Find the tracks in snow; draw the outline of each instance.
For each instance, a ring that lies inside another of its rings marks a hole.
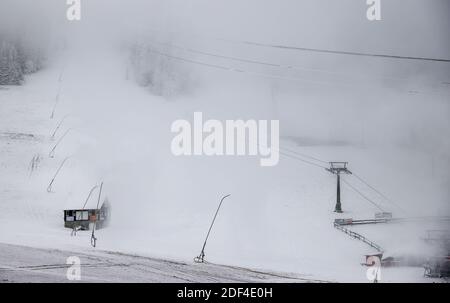
[[[66,279],[66,272],[71,265],[66,264],[67,257],[76,256],[81,260],[81,282],[287,282],[291,283],[306,282],[329,282],[322,280],[314,279],[296,274],[273,272],[207,263],[203,264],[195,264],[112,252],[89,249],[81,252],[75,252],[27,247],[7,244],[0,244],[0,281],[7,282],[72,282]]]

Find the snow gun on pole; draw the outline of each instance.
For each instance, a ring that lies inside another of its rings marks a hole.
[[[66,157],[62,162],[56,172],[54,176],[49,184],[47,188],[47,192],[52,192],[52,186],[57,176],[67,160],[72,156],[68,156],[70,157]]]
[[[204,252],[206,245],[208,239],[212,228],[221,206],[224,199],[230,196],[230,194],[223,196],[220,202],[213,218],[212,222],[210,226],[204,242],[201,252],[198,256],[194,258],[194,262],[199,263],[204,263],[205,252]]]

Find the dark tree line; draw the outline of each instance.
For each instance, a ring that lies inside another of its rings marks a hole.
[[[25,75],[35,72],[41,68],[43,63],[43,57],[41,51],[23,42],[17,41],[13,41],[0,37],[0,85],[20,85],[23,83]]]

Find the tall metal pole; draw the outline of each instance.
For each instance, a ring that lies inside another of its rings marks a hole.
[[[95,185],[90,191],[88,195],[82,208],[84,211],[84,209],[90,198],[93,192],[98,186],[99,185]]]
[[[59,129],[65,120],[69,115],[65,115],[58,124],[51,136],[51,140],[54,140],[56,134]]]
[[[49,157],[52,158],[54,158],[55,151],[57,147],[68,133],[73,129],[71,128],[69,128],[60,138],[49,153]]]
[[[348,162],[330,162],[330,168],[326,168],[326,170],[333,174],[335,174],[337,178],[337,186],[336,199],[335,212],[338,213],[342,213],[341,201],[340,188],[340,173],[351,174],[353,173],[351,171],[347,169],[347,166]]]
[[[47,188],[47,192],[52,192],[52,186],[54,182],[60,171],[64,165],[65,163],[71,156],[69,156],[65,158],[60,165],[57,170],[54,176],[49,184]]]
[[[340,194],[340,173],[338,172],[336,173],[337,177],[337,190],[336,201],[335,212],[338,213],[342,213],[341,203]]]
[[[203,263],[204,261],[205,254],[204,252],[206,244],[210,234],[212,228],[216,218],[221,206],[224,199],[230,196],[230,194],[229,194],[227,195],[226,195],[221,199],[210,226],[204,242],[200,255],[194,258],[194,261],[198,263]]]
[[[97,239],[95,236],[96,223],[98,218],[96,217],[100,214],[99,213],[98,209],[102,192],[103,182],[102,182],[100,186],[98,197],[98,199],[96,211],[96,216],[93,227],[92,231],[91,240],[91,245],[94,247],[96,247],[96,243]]]

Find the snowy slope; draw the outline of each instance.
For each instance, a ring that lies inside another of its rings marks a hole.
[[[274,282],[300,283],[305,282],[329,282],[318,280],[311,280],[300,275],[272,272],[264,272],[237,267],[208,264],[193,264],[169,260],[149,258],[135,255],[130,255],[119,253],[92,250],[88,252],[75,252],[80,261],[81,269],[81,282],[103,282],[140,283],[163,282],[170,283],[189,282],[206,283],[227,282],[231,283]],[[70,282],[66,277],[67,270],[70,266],[65,260],[74,255],[74,251],[67,251],[31,248],[30,247],[0,244],[0,282]]]
[[[335,178],[323,169],[288,158],[282,157],[278,166],[271,168],[260,167],[258,159],[246,157],[174,157],[170,152],[170,126],[174,119],[192,119],[193,111],[203,111],[204,115],[217,119],[244,119],[253,105],[246,104],[241,108],[213,99],[213,95],[189,96],[171,103],[155,96],[125,79],[126,69],[120,55],[101,49],[97,52],[78,50],[64,55],[60,62],[29,78],[25,86],[0,89],[0,204],[0,242],[43,248],[81,251],[90,250],[88,233],[73,237],[63,226],[62,209],[76,205],[81,207],[91,187],[105,181],[104,191],[113,206],[113,219],[111,227],[97,232],[99,249],[181,260],[188,263],[198,254],[215,208],[222,195],[231,193],[219,215],[206,251],[206,257],[210,262],[254,268],[298,273],[309,279],[366,282],[365,268],[360,265],[366,254],[374,250],[334,229],[332,222],[336,217],[371,218],[378,209],[343,185],[343,207],[346,212],[338,217],[334,212]],[[378,199],[378,203],[398,216],[407,216],[447,214],[449,210],[443,200],[438,168],[430,181],[426,155],[405,152],[399,148],[381,149],[362,146],[325,144],[312,146],[301,146],[286,138],[282,144],[294,150],[328,160],[345,160],[351,162],[351,168],[385,191],[407,211],[403,213],[393,205]],[[420,238],[427,229],[436,228],[436,224],[420,223],[397,230],[388,225],[359,227],[358,232],[365,233],[389,252],[399,252],[405,247],[400,239],[406,239],[413,253],[422,247]],[[425,281],[420,268],[396,268],[384,271],[383,281]],[[53,193],[46,193],[47,185],[66,156],[70,156],[53,185]],[[49,158],[48,153],[66,130],[70,130],[55,150],[55,158]],[[30,173],[30,162],[36,154],[42,158],[36,170]],[[371,192],[350,175],[347,179],[369,196]],[[432,198],[433,207],[424,212],[419,203]],[[57,125],[66,117],[53,142],[50,137]],[[59,96],[54,118],[49,118],[59,90]],[[240,94],[254,98],[249,89],[241,88]],[[16,133],[33,135],[18,137]],[[255,114],[265,117],[262,111]]]

